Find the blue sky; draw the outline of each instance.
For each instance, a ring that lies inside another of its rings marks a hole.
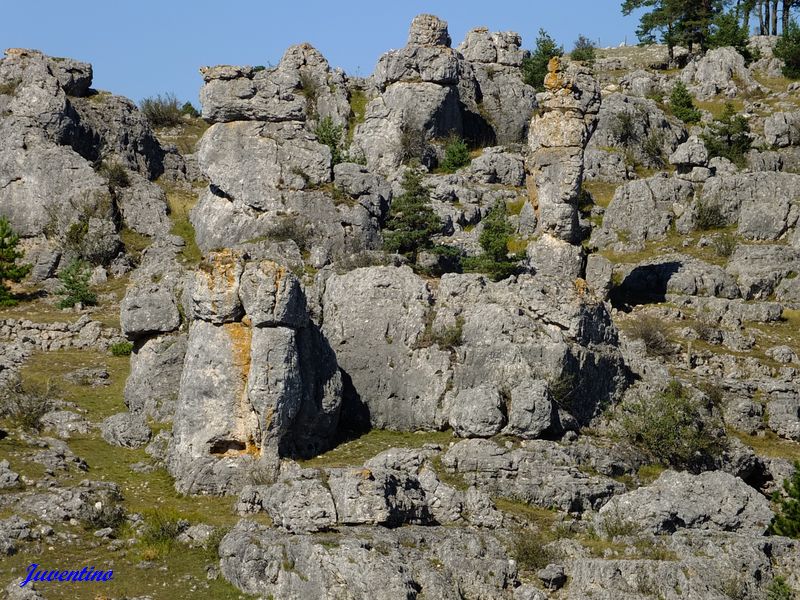
[[[307,0],[283,1],[255,0],[28,0],[3,2],[0,36],[0,46],[35,48],[52,55],[73,57],[94,64],[94,87],[137,99],[167,91],[196,103],[201,81],[198,70],[201,65],[228,64],[268,65],[277,63],[287,46],[306,41],[318,48],[334,67],[340,66],[350,73],[365,75],[371,73],[379,56],[386,50],[404,45],[411,18],[422,12],[433,13],[448,21],[454,45],[459,44],[469,29],[479,26],[520,32],[526,48],[533,46],[538,29],[542,26],[569,49],[579,34],[584,34],[606,46],[635,42],[636,17],[622,17],[619,0],[447,0],[355,1]]]

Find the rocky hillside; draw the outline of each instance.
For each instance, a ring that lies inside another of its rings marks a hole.
[[[0,62],[0,212],[20,236],[28,277],[10,287],[18,303],[0,310],[0,582],[8,598],[516,599],[790,599],[800,588],[800,526],[787,512],[789,486],[800,452],[800,88],[782,77],[772,37],[752,38],[761,58],[751,64],[730,47],[695,56],[657,46],[600,50],[593,64],[553,58],[541,93],[525,83],[522,66],[529,56],[518,34],[475,29],[454,49],[445,21],[423,14],[413,21],[406,46],[382,55],[371,77],[355,78],[335,69],[309,44],[290,47],[277,66],[203,66],[202,115],[156,130],[132,101],[92,88],[91,65],[14,48]],[[19,587],[31,562],[45,569],[114,568],[114,580],[87,584],[38,583]],[[87,269],[88,294],[66,303],[63,288],[76,269]],[[694,99],[698,118],[681,121],[671,98],[683,87]]]

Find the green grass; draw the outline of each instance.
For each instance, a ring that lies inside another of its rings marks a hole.
[[[207,122],[199,118],[195,118],[187,121],[183,121],[179,125],[163,130],[157,130],[156,133],[160,141],[176,145],[181,154],[189,154],[194,153],[197,143],[205,132],[210,126]]]
[[[594,204],[606,208],[608,207],[616,191],[620,184],[597,181],[584,181],[582,185],[583,189],[587,191],[591,194]]]
[[[66,401],[73,402],[81,409],[88,420],[97,422],[108,416],[124,410],[123,391],[125,382],[130,370],[130,362],[127,356],[115,357],[98,351],[68,349],[50,352],[38,352],[33,354],[20,371],[21,381],[44,385],[49,380],[58,388]],[[94,387],[77,385],[63,379],[61,375],[86,367],[104,367],[109,371],[111,385]]]
[[[745,433],[734,430],[729,430],[728,434],[736,437],[749,446],[760,456],[772,458],[781,458],[793,461],[800,460],[800,443],[781,438],[771,431],[766,431],[764,435],[749,435]]]
[[[167,184],[161,184],[166,194],[172,226],[171,233],[184,239],[186,244],[183,250],[183,260],[189,264],[198,264],[202,258],[202,253],[196,243],[194,227],[190,221],[190,213],[198,200],[196,193],[173,187]]]
[[[361,466],[367,460],[379,453],[394,447],[405,448],[419,448],[428,443],[436,443],[445,447],[454,440],[451,432],[398,432],[375,429],[353,440],[342,443],[332,450],[308,460],[300,461],[303,466],[312,468]]]
[[[0,319],[27,319],[38,323],[73,322],[80,318],[78,314],[60,309],[52,297],[43,296],[37,297],[38,288],[34,286],[21,286],[13,290],[22,298],[16,306],[0,308]],[[125,276],[120,278],[111,278],[100,285],[91,288],[98,296],[100,301],[97,306],[91,307],[85,311],[92,319],[100,322],[107,327],[119,328],[119,304],[124,296],[129,277]],[[108,294],[109,298],[102,298]]]
[[[123,227],[120,232],[120,238],[127,252],[138,258],[144,250],[151,244],[152,240],[147,236],[136,232],[126,227]]]

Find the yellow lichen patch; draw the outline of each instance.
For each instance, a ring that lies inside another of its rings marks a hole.
[[[547,90],[555,91],[563,87],[563,81],[560,74],[561,68],[561,61],[559,57],[552,57],[548,63],[548,73],[545,78],[544,84]]]
[[[235,425],[233,434],[236,439],[243,440],[241,450],[236,451],[237,455],[247,454],[256,455],[260,454],[260,440],[254,441],[253,432],[258,430],[258,416],[254,413],[248,397],[248,384],[251,362],[252,336],[252,329],[244,323],[228,323],[223,326],[232,343],[232,357],[234,365],[239,375],[239,389],[237,393],[239,400],[234,408]]]

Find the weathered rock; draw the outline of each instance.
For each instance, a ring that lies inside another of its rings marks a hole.
[[[306,311],[304,296],[297,278],[285,268],[271,261],[248,262],[242,272],[239,293],[243,308],[255,327],[265,326],[269,327],[282,326],[297,328],[305,326],[308,318]]]
[[[132,413],[123,412],[114,415],[105,419],[100,426],[103,439],[110,444],[128,448],[137,448],[146,445],[150,438],[152,433],[145,420],[142,416],[131,414]]]
[[[709,51],[703,56],[688,64],[681,73],[680,78],[699,99],[707,99],[717,95],[723,95],[730,98],[734,97],[741,93],[747,93],[763,90],[762,86],[755,80],[745,64],[744,58],[732,47],[721,47]]]
[[[14,488],[19,485],[19,474],[11,470],[9,462],[3,459],[0,463],[0,489]]]
[[[767,144],[772,147],[781,148],[792,146],[800,145],[800,112],[776,112],[767,116],[764,123],[764,134]]]
[[[781,282],[792,273],[800,271],[800,251],[781,245],[738,245],[730,259],[726,270],[732,275],[736,277],[743,297],[748,300],[757,299],[764,299],[770,296]]]
[[[760,535],[764,533],[773,516],[767,499],[735,477],[721,472],[708,472],[697,475],[667,471],[652,484],[612,499],[600,511],[601,517],[607,519],[621,519],[656,534],[671,533],[683,528],[722,531],[737,531]]]
[[[547,90],[542,102],[542,114],[534,117],[531,123],[528,142],[530,154],[526,167],[529,177],[530,203],[538,210],[539,230],[574,244],[578,240],[578,218],[577,203],[583,172],[583,156],[585,147],[595,127],[600,104],[600,93],[598,84],[587,70],[575,63],[563,67],[559,59],[552,59],[545,83]]]
[[[160,422],[172,421],[178,394],[180,377],[187,345],[187,337],[185,333],[153,337],[135,345],[131,358],[131,371],[125,385],[124,395],[126,405],[133,414],[141,414]]]
[[[675,152],[669,157],[670,164],[683,168],[700,166],[703,167],[708,165],[709,155],[704,143],[697,136],[692,136],[685,142],[676,148]]]

